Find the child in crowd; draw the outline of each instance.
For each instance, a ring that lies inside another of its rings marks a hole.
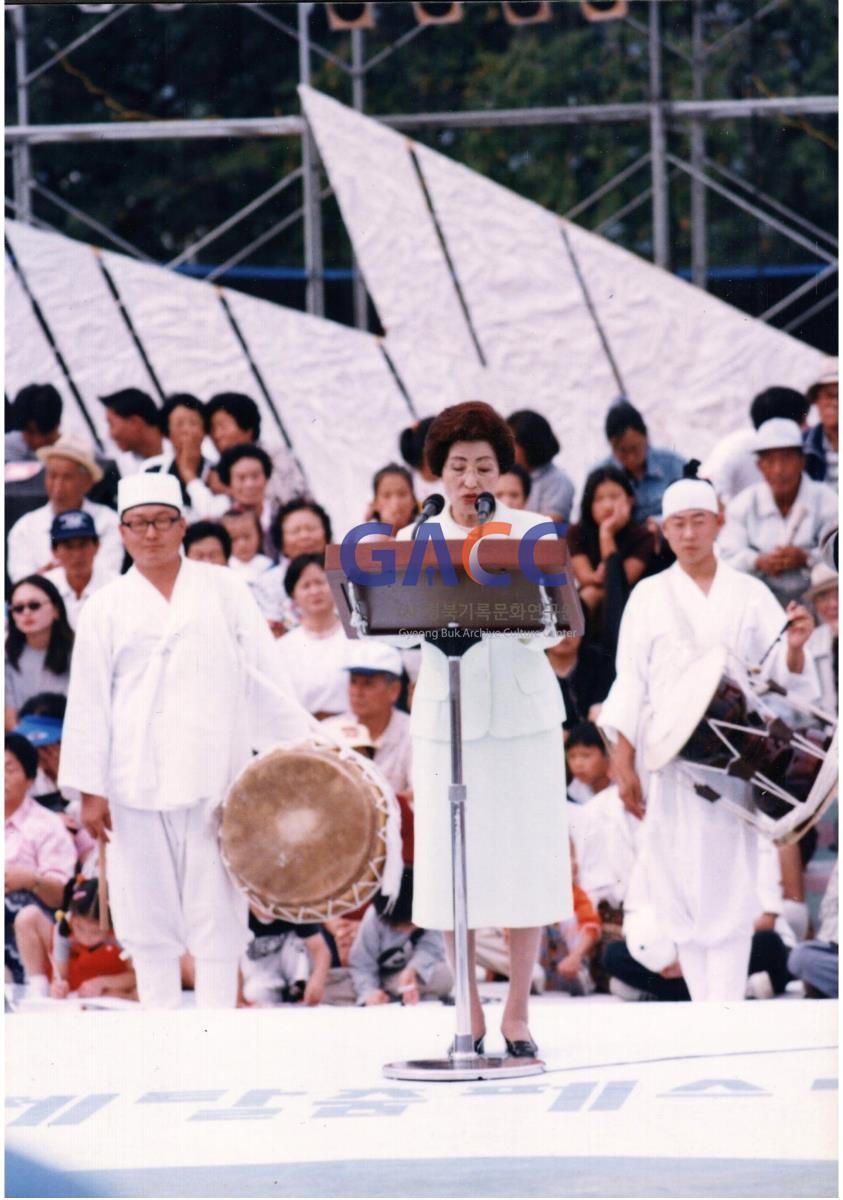
[[[567,768],[570,779],[568,786],[568,799],[576,804],[584,804],[594,795],[608,787],[611,781],[609,758],[602,738],[595,724],[586,721],[574,726],[569,732],[565,745]]]
[[[126,961],[109,921],[107,929],[100,928],[99,881],[81,876],[69,880],[56,924],[37,906],[27,906],[18,913],[15,923],[15,932],[27,979],[27,996],[31,998],[51,996],[57,1000],[70,996],[87,997],[110,996],[130,1000],[137,1000],[135,975],[130,963]]]
[[[222,523],[231,540],[231,555],[229,559],[229,566],[243,576],[248,584],[252,584],[273,565],[272,559],[261,552],[263,533],[258,515],[255,511],[233,506],[222,518]]]
[[[413,867],[405,867],[398,896],[391,911],[386,912],[386,899],[379,893],[364,915],[349,956],[350,973],[357,1004],[368,1006],[398,1001],[406,1005],[418,1003],[422,999],[443,998],[450,993],[453,981],[451,970],[446,960],[444,941],[441,932],[417,928],[411,920],[413,883]]]
[[[254,936],[242,961],[244,999],[260,1008],[281,1003],[304,1003],[309,1006],[318,1005],[324,998],[326,981],[331,964],[331,955],[319,924],[295,924],[279,919],[275,919],[252,906],[249,917],[249,927]]]
[[[566,992],[573,996],[585,996],[596,990],[590,971],[590,961],[601,934],[601,921],[590,899],[577,880],[576,857],[571,843],[573,879],[574,916],[564,921],[548,926],[543,930],[539,958],[545,974],[545,990]]]
[[[390,463],[376,473],[372,482],[374,496],[366,518],[391,525],[393,535],[413,521],[418,513],[418,503],[415,495],[413,477],[409,470],[395,463]]]

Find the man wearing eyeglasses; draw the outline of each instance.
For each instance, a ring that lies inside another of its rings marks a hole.
[[[181,557],[181,545],[186,528],[178,479],[165,473],[139,473],[119,482],[118,505],[123,543],[134,563],[131,569],[92,596],[81,613],[76,636],[58,782],[83,792],[82,818],[91,835],[109,840],[108,871],[115,930],[134,963],[141,1002],[145,1007],[178,1007],[181,1001],[180,956],[188,950],[196,961],[196,1002],[199,1007],[232,1007],[236,1002],[238,960],[248,941],[247,904],[228,877],[219,853],[216,832],[219,806],[252,752],[282,739],[307,736],[314,722],[289,694],[268,628],[246,586],[236,574]]]

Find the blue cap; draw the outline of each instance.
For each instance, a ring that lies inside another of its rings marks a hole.
[[[87,512],[80,510],[68,510],[56,516],[52,522],[50,532],[51,541],[55,543],[78,538],[98,539],[97,531],[92,517]]]
[[[23,717],[12,731],[25,737],[36,748],[61,742],[63,723],[62,718],[57,718],[34,714]]]

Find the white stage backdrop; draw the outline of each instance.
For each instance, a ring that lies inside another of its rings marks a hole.
[[[719,436],[745,422],[751,396],[773,383],[804,389],[817,377],[821,353],[749,316],[630,253],[305,86],[300,93],[380,319],[388,333],[386,344],[421,414],[434,411],[455,400],[473,398],[463,385],[474,376],[473,396],[497,403],[504,412],[531,406],[547,415],[564,445],[560,461],[577,480],[607,452],[602,428],[606,410],[620,393],[564,238],[565,233],[618,368],[625,394],[644,412],[655,442],[701,458]],[[456,381],[440,366],[449,359],[476,365]],[[411,154],[416,156],[436,218],[432,218]]]
[[[143,351],[142,355],[99,268],[94,248],[56,234],[38,231],[9,220],[6,232],[21,270],[106,447],[111,450],[99,396],[122,387],[137,386],[160,399],[143,358],[144,354],[165,395],[187,390],[206,400],[218,391],[243,391],[256,400],[262,413],[262,440],[270,449],[283,443],[282,422],[313,494],[329,510],[337,536],[364,517],[373,473],[397,456],[397,434],[414,419],[382,353],[376,337],[111,253],[101,255]],[[87,426],[11,265],[7,261],[6,344],[7,393],[11,396],[28,382],[55,382],[65,399],[64,429],[90,440]],[[226,301],[243,339],[238,338],[222,302]],[[256,367],[271,399],[271,405],[258,383]]]

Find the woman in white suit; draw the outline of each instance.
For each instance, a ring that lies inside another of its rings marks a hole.
[[[467,787],[466,830],[468,921],[470,930],[491,925],[510,929],[511,980],[501,1026],[510,1055],[531,1056],[538,1052],[527,1025],[528,995],[542,927],[572,914],[572,892],[566,820],[562,726],[564,708],[556,679],[543,651],[561,638],[555,636],[485,636],[462,657],[463,770]],[[453,930],[449,788],[450,777],[448,675],[446,654],[425,642],[411,713],[415,818],[415,885],[413,921],[421,927]],[[514,439],[505,421],[486,403],[470,402],[447,408],[431,423],[424,448],[432,469],[441,481],[448,503],[434,520],[448,539],[465,538],[480,521],[474,505],[481,492],[494,492],[499,477],[514,461]],[[493,520],[512,524],[511,537],[518,537],[547,518],[498,504]],[[476,1044],[482,1043],[486,1025],[476,986],[473,933],[469,935],[472,1031]],[[398,535],[405,540],[413,534],[410,526]],[[445,933],[453,959],[453,934]],[[490,590],[490,602],[499,598]]]

